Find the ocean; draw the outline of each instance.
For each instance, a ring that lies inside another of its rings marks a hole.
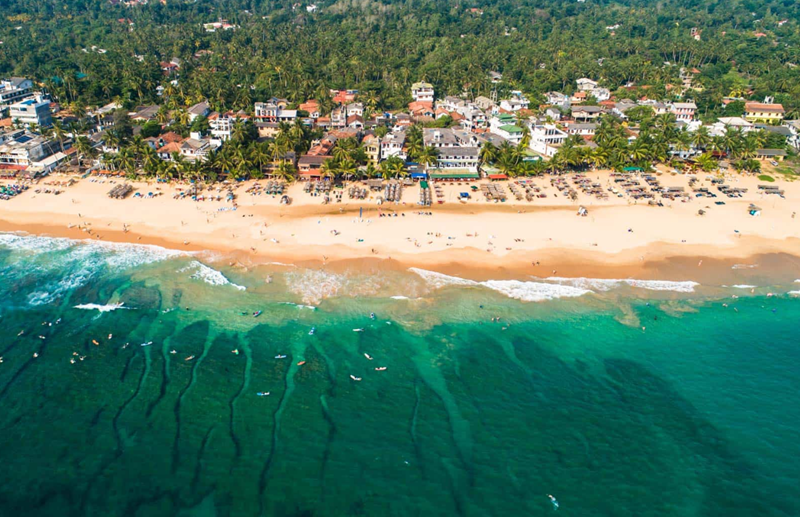
[[[729,271],[730,284],[561,278],[475,281],[421,269],[396,271],[369,267],[347,271],[276,264],[245,268],[229,266],[225,258],[142,247],[0,233],[0,516],[487,516],[532,515],[607,516],[800,516],[800,409],[799,282],[766,283],[770,275],[753,264]]]

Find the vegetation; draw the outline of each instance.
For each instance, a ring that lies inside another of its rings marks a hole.
[[[129,7],[104,0],[6,0],[3,4],[4,24],[0,24],[0,76],[17,75],[33,77],[53,93],[59,102],[76,113],[117,98],[127,108],[146,103],[166,104],[165,110],[181,110],[207,97],[215,109],[252,109],[252,102],[278,96],[298,102],[314,96],[330,109],[329,88],[357,88],[372,112],[403,107],[410,99],[410,84],[421,78],[433,83],[439,94],[489,95],[495,87],[501,96],[512,89],[522,89],[537,103],[545,91],[560,90],[570,94],[578,77],[598,78],[622,97],[671,98],[680,90],[680,68],[699,70],[694,82],[703,89],[691,93],[702,117],[738,113],[741,106],[734,104],[722,109],[721,99],[730,95],[759,99],[771,94],[793,114],[800,105],[800,3],[783,0],[748,1],[716,0],[697,2],[666,0],[655,5],[649,0],[589,0],[583,3],[548,0],[532,3],[519,0],[452,2],[441,0],[342,0],[318,2],[318,11],[309,14],[303,4],[273,0],[173,0]],[[237,28],[206,33],[202,24],[223,18]],[[179,70],[167,78],[159,63],[177,57],[183,61]],[[503,82],[495,86],[488,77],[489,70],[503,72]],[[700,30],[700,41],[693,39],[691,28]],[[156,92],[163,85],[163,98]]]

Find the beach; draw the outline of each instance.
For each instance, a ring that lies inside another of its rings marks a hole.
[[[651,277],[664,274],[665,262],[693,263],[695,267],[667,268],[669,276],[693,276],[700,261],[744,262],[757,255],[784,254],[800,257],[800,222],[794,216],[800,194],[800,182],[777,181],[785,197],[760,193],[758,177],[730,176],[728,183],[748,190],[741,198],[693,198],[663,202],[663,206],[652,206],[623,195],[601,200],[580,192],[573,201],[558,193],[546,177],[531,180],[548,197],[517,201],[512,195],[505,203],[487,201],[473,191],[470,201],[458,202],[460,192],[470,192],[469,183],[442,185],[444,203],[422,208],[415,203],[419,198],[419,184],[405,189],[402,203],[377,203],[377,193],[364,200],[348,199],[328,204],[302,191],[302,183],[290,185],[287,192],[293,202],[289,206],[280,204],[280,196],[252,195],[245,192],[254,182],[236,184],[236,210],[230,202],[173,198],[189,186],[133,182],[135,192],[161,194],[151,198],[110,199],[106,194],[120,179],[82,179],[59,195],[36,193],[33,188],[0,206],[0,231],[19,231],[43,235],[156,245],[183,251],[209,251],[229,262],[250,265],[274,262],[313,265],[360,261],[378,262],[388,269],[418,267],[464,274],[477,278],[536,276]],[[688,188],[688,176],[663,174],[659,178],[664,186]],[[609,172],[587,173],[588,177],[605,186],[614,186]],[[700,187],[711,187],[711,176],[698,175]],[[757,217],[748,212],[752,203],[761,210]],[[581,206],[589,210],[586,218],[576,215]]]

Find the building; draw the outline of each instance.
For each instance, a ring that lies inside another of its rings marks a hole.
[[[61,153],[62,142],[54,140],[22,130],[15,130],[0,134],[0,175],[7,176],[15,176],[23,172],[33,176],[49,172],[66,159],[69,153]],[[67,140],[63,142],[65,152],[71,148],[71,142]]]
[[[677,121],[688,122],[694,120],[695,114],[697,107],[694,102],[674,102],[671,107],[671,111],[675,116]]]
[[[376,166],[381,160],[381,139],[373,133],[369,133],[364,136],[361,143],[363,149],[368,158],[369,163]]]
[[[404,131],[393,132],[388,133],[381,139],[380,143],[381,151],[380,150],[381,160],[384,160],[394,156],[406,160],[406,154],[404,148],[405,140],[406,136]]]
[[[511,92],[512,95],[511,98],[502,100],[500,102],[500,108],[509,111],[518,111],[524,109],[528,109],[530,103],[528,99],[523,95],[521,91],[516,90]]]
[[[33,84],[31,80],[17,77],[14,77],[0,81],[0,109],[11,105],[33,95]]]
[[[271,101],[266,103],[259,102],[255,103],[254,112],[256,118],[264,121],[273,122],[293,122],[297,117],[297,110],[288,110],[283,108],[277,102]]]
[[[586,92],[590,92],[596,88],[597,88],[598,84],[597,82],[587,78],[581,78],[576,81],[578,90]]]
[[[549,124],[536,124],[531,127],[531,138],[529,146],[532,150],[544,156],[551,157],[555,155],[559,147],[568,137],[567,133],[559,129],[555,125]]]
[[[208,101],[203,101],[192,106],[187,110],[189,115],[190,122],[192,122],[199,117],[203,117],[207,116],[211,112],[210,107]]]
[[[214,112],[209,115],[208,118],[212,139],[219,142],[223,142],[231,138],[234,126],[238,120],[245,121],[251,118],[245,113],[241,111],[239,112],[230,112],[222,113]]]
[[[496,134],[500,136],[514,145],[516,145],[520,143],[523,137],[523,129],[515,124],[507,124],[496,127],[493,131]]]
[[[570,123],[565,126],[566,132],[571,135],[590,136],[594,135],[599,124],[593,123]]]
[[[436,171],[429,171],[434,179],[437,173],[449,175],[461,175],[465,177],[477,176],[478,172],[480,148],[478,147],[455,146],[441,148],[437,157],[437,162]]]
[[[457,139],[453,130],[446,128],[423,128],[423,141],[425,146],[430,146],[438,148],[457,147],[459,144]]]
[[[39,95],[34,97],[24,99],[11,105],[9,111],[9,117],[14,121],[25,126],[36,125],[43,127],[49,127],[52,123],[52,119],[50,105],[50,100]]]
[[[432,104],[434,101],[434,90],[433,86],[429,83],[425,82],[417,82],[412,85],[412,96],[415,102],[429,102]]]
[[[783,118],[785,111],[781,104],[750,102],[745,102],[745,107],[744,118],[752,122],[779,123]]]
[[[591,121],[599,119],[604,112],[603,108],[596,106],[581,106],[577,107],[572,107],[572,115],[576,120]]]
[[[311,99],[306,102],[299,105],[298,110],[307,112],[309,117],[316,120],[321,116],[320,105],[317,100]]]

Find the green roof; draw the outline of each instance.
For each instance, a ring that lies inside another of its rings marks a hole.
[[[472,172],[465,170],[452,170],[447,172],[431,172],[430,175],[431,179],[477,179],[481,176],[476,172]]]
[[[515,121],[516,119],[517,118],[513,115],[509,114],[501,114],[496,118],[501,121]]]
[[[499,129],[505,131],[509,133],[521,133],[523,130],[519,127],[515,125],[504,125],[499,127]]]

